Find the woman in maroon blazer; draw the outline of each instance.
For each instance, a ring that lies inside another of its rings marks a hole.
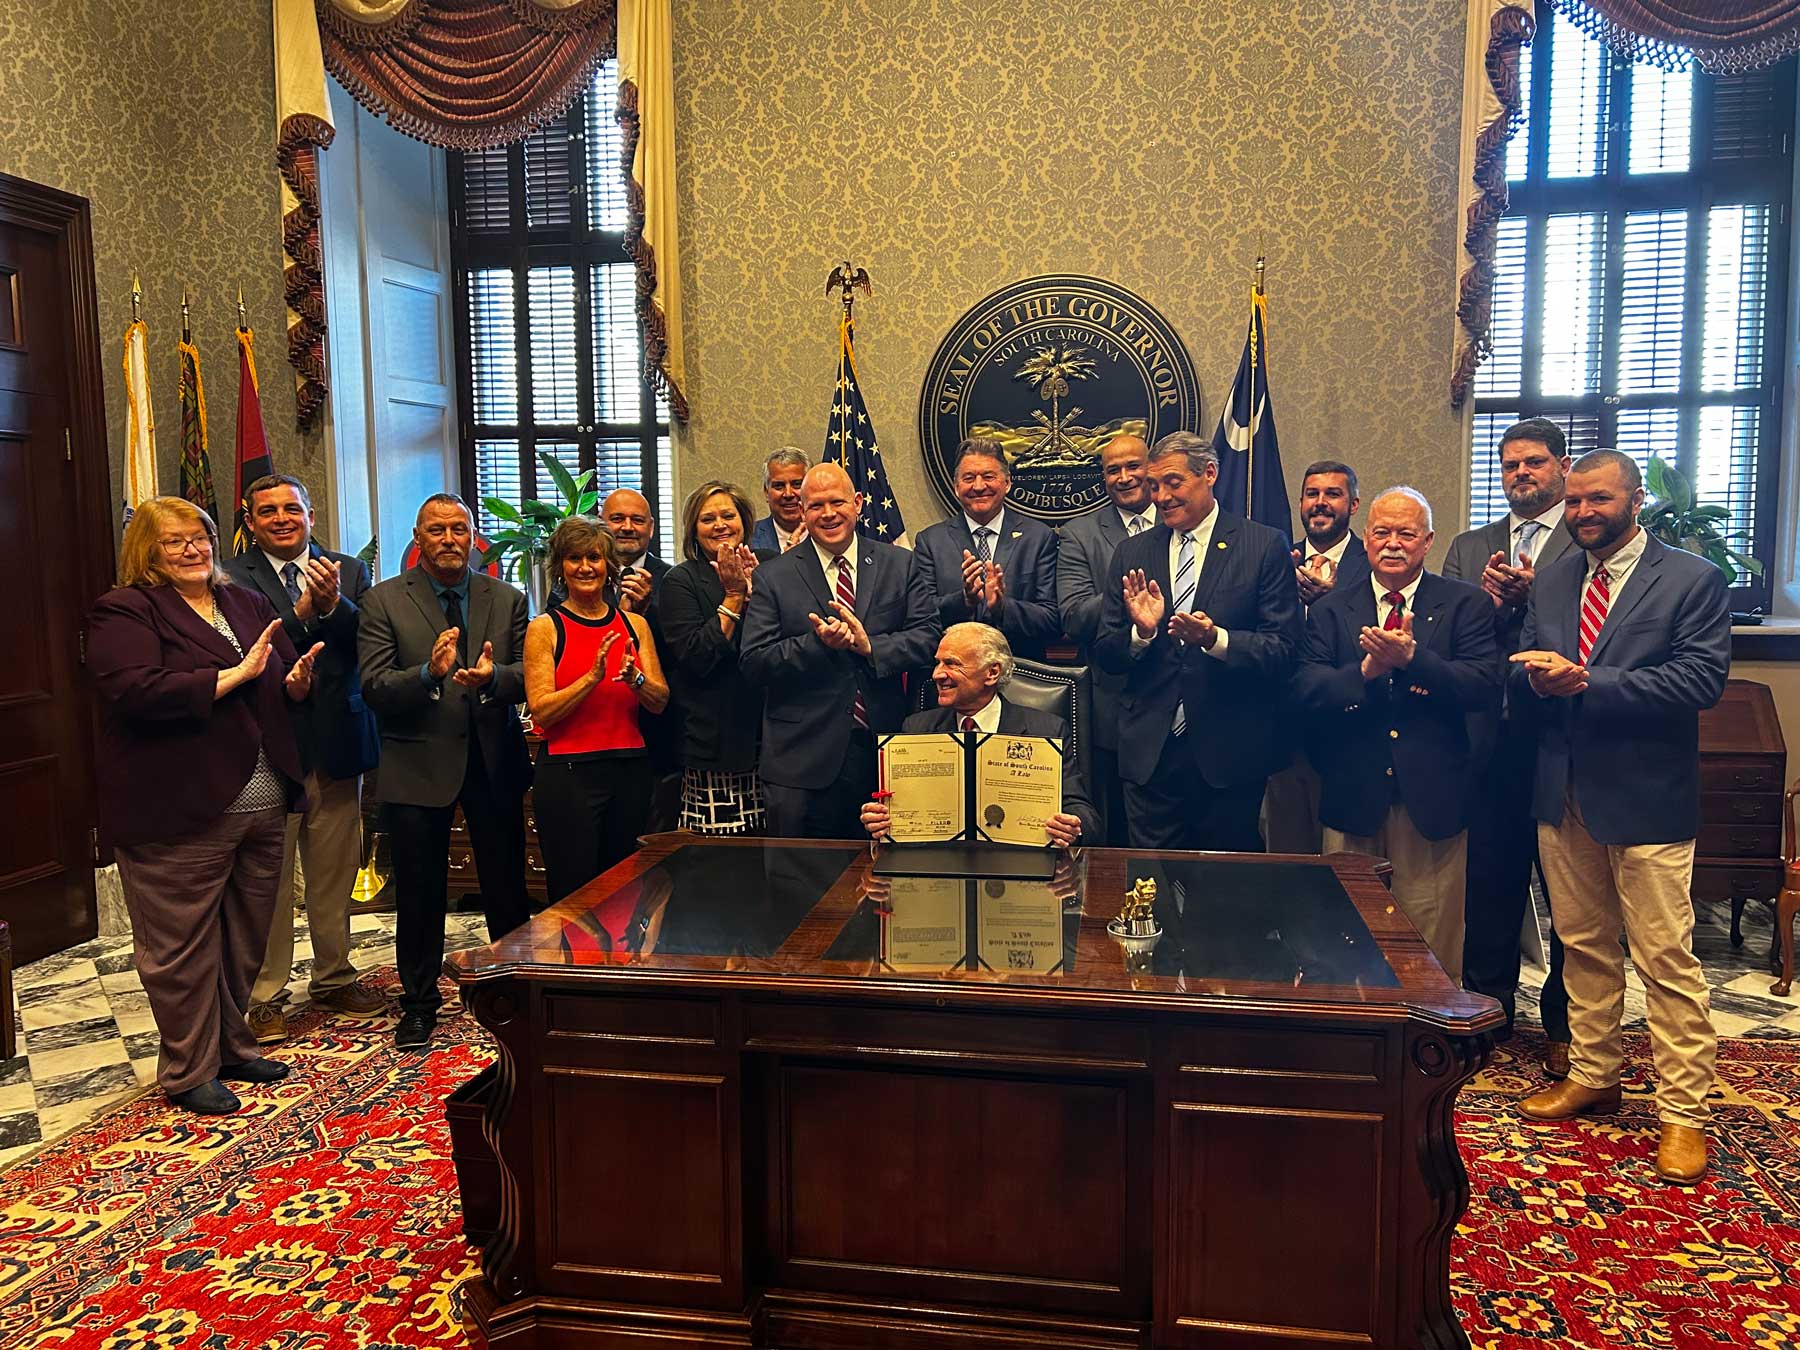
[[[260,1056],[244,1015],[272,920],[287,812],[297,808],[302,771],[283,700],[308,697],[317,645],[297,658],[269,602],[257,591],[231,585],[216,561],[217,530],[209,516],[182,499],[161,496],[139,505],[124,533],[117,588],[98,599],[90,617],[89,658],[103,706],[99,755],[100,838],[114,847],[132,923],[136,963],[161,1036],[158,1081],[174,1103],[203,1114],[228,1114],[242,1104],[222,1080],[261,1083],[285,1077],[288,1066]]]

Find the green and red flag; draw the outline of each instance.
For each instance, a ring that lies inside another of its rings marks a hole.
[[[207,415],[197,348],[188,339],[177,343],[180,360],[181,458],[182,496],[219,523],[219,511],[208,451]]]
[[[245,494],[248,486],[259,478],[274,471],[265,435],[254,359],[252,330],[244,325],[237,330],[240,358],[240,385],[236,433],[236,476],[235,483],[236,521],[234,535],[234,549],[239,553],[246,551],[251,543]]]

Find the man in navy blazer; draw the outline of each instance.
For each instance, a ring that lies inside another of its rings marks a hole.
[[[306,810],[288,816],[279,886],[266,952],[251,992],[247,1021],[259,1044],[284,1040],[286,987],[293,972],[294,924],[293,894],[296,853],[304,869],[306,915],[314,953],[308,990],[311,1002],[345,1015],[366,1019],[382,1012],[384,999],[359,979],[350,957],[351,895],[361,858],[361,777],[378,759],[377,725],[362,696],[357,647],[360,601],[370,586],[368,570],[358,558],[321,549],[312,538],[313,514],[306,486],[289,475],[271,474],[254,481],[246,491],[252,547],[224,565],[233,583],[261,592],[271,603],[296,651],[324,643],[315,663],[312,698],[288,708],[305,777]]]
[[[1117,547],[1128,538],[1151,529],[1157,524],[1148,472],[1149,445],[1139,436],[1123,434],[1114,437],[1101,449],[1102,479],[1109,500],[1061,528],[1057,552],[1057,599],[1063,630],[1079,644],[1089,671],[1091,748],[1105,843],[1120,848],[1127,844],[1126,814],[1118,762],[1119,701],[1125,678],[1101,668],[1092,657],[1106,595],[1120,586],[1119,575],[1111,566]]]
[[[1535,717],[1539,739],[1533,807],[1555,924],[1562,941],[1572,1043],[1568,1079],[1520,1104],[1524,1114],[1544,1121],[1615,1110],[1620,1102],[1620,1027],[1626,982],[1620,928],[1645,987],[1661,1129],[1656,1165],[1659,1176],[1679,1184],[1693,1183],[1706,1171],[1708,1107],[1716,1050],[1706,979],[1692,949],[1691,874],[1700,817],[1699,713],[1719,701],[1730,661],[1730,621],[1725,578],[1712,563],[1660,543],[1636,523],[1645,496],[1637,463],[1618,451],[1603,448],[1576,460],[1565,484],[1565,521],[1579,549],[1540,572],[1534,582],[1512,681],[1513,708]]]
[[[1501,681],[1492,604],[1478,587],[1429,573],[1423,566],[1433,540],[1429,503],[1414,489],[1396,486],[1371,503],[1368,531],[1371,577],[1359,585],[1340,584],[1309,608],[1306,646],[1293,684],[1304,715],[1307,742],[1320,776],[1323,849],[1385,856],[1393,865],[1392,892],[1452,979],[1459,978],[1462,956],[1471,762],[1468,717],[1498,705]]]
[[[932,675],[938,706],[908,715],[900,730],[909,733],[975,731],[1006,736],[1063,739],[1067,733],[1062,717],[1006,700],[1002,695],[1013,675],[1014,658],[1004,636],[990,625],[967,622],[946,629],[938,644]],[[1075,757],[1066,758],[1063,773],[1063,810],[1046,821],[1046,843],[1067,848],[1098,833],[1098,816]],[[886,835],[891,823],[886,800],[872,800],[861,807],[862,826],[877,840]]]
[[[1095,654],[1102,666],[1126,677],[1120,704],[1119,759],[1125,786],[1129,838],[1133,847],[1260,852],[1264,846],[1257,822],[1267,778],[1282,762],[1287,743],[1281,727],[1287,682],[1303,635],[1289,542],[1281,532],[1218,509],[1213,493],[1219,462],[1208,441],[1188,431],[1162,437],[1152,451],[1149,466],[1159,524],[1120,545],[1111,568],[1120,576],[1107,588]]]
[[[1016,655],[1038,660],[1063,630],[1056,597],[1057,535],[1049,526],[1006,505],[1011,476],[998,445],[973,438],[959,445],[954,481],[962,511],[919,532],[914,550],[944,626],[967,621],[984,622],[1002,630]]]
[[[766,456],[763,485],[770,514],[756,520],[749,543],[754,552],[776,554],[787,552],[807,538],[803,506],[804,477],[812,464],[806,452],[796,447],[784,446]]]
[[[929,665],[941,630],[928,584],[913,552],[857,535],[862,502],[841,464],[825,463],[808,470],[804,487],[808,541],[760,565],[744,615],[738,664],[747,681],[765,689],[760,773],[770,835],[781,837],[861,838],[858,809],[876,787],[876,733],[897,731],[906,713],[902,674]]]

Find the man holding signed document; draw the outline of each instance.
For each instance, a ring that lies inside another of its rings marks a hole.
[[[1007,702],[1001,695],[1013,672],[1013,653],[1004,635],[988,624],[964,621],[947,629],[938,645],[932,676],[939,706],[907,716],[902,729],[906,733],[980,732],[1008,736],[1062,740],[1066,733],[1063,720],[1053,714]],[[1074,760],[1068,760],[1062,771],[1062,810],[1044,817],[1044,842],[1068,848],[1085,835],[1098,835],[1098,817]],[[887,797],[880,797],[861,806],[861,824],[877,840],[889,835],[894,822]]]

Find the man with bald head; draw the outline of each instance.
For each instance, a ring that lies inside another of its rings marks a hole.
[[[1119,584],[1119,573],[1111,569],[1113,555],[1122,542],[1157,525],[1148,470],[1149,445],[1139,436],[1123,433],[1107,442],[1100,453],[1107,501],[1089,513],[1061,527],[1057,561],[1056,587],[1063,630],[1080,645],[1090,682],[1090,717],[1096,797],[1103,814],[1104,841],[1119,848],[1127,844],[1125,808],[1118,762],[1119,704],[1125,677],[1102,669],[1092,658],[1092,646],[1098,634],[1105,594]]]
[[[771,836],[854,839],[864,837],[858,811],[876,785],[876,734],[898,731],[906,713],[902,674],[930,665],[941,630],[933,594],[911,551],[857,535],[863,501],[840,464],[828,463],[811,467],[803,481],[803,512],[809,540],[760,565],[743,618],[739,665],[748,681],[766,690],[760,774]]]
[[[1392,893],[1453,980],[1460,978],[1463,942],[1467,831],[1473,776],[1468,717],[1497,708],[1502,680],[1492,603],[1479,587],[1428,573],[1423,564],[1434,539],[1429,502],[1412,487],[1394,487],[1379,495],[1370,507],[1365,539],[1371,575],[1361,584],[1340,583],[1309,606],[1306,643],[1293,681],[1307,750],[1320,775],[1323,849],[1385,856],[1393,864]]]

